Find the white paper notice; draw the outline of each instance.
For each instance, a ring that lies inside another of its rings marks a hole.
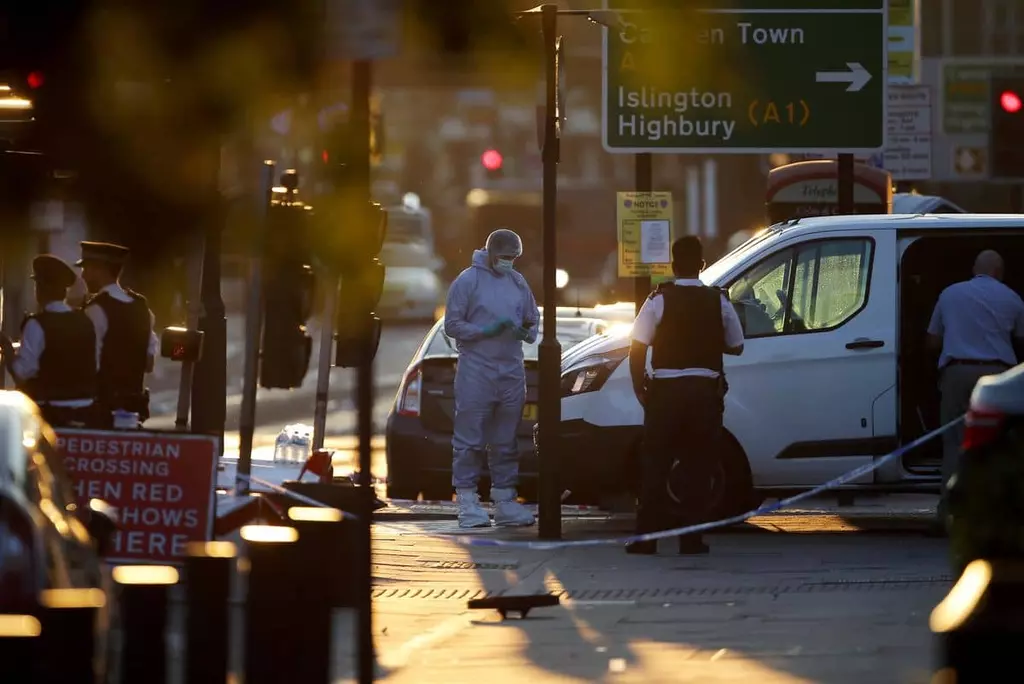
[[[641,225],[641,250],[640,261],[644,264],[662,264],[671,262],[671,223],[667,220],[642,220]]]

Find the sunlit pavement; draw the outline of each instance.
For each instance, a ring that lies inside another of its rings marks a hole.
[[[470,547],[456,543],[455,508],[451,502],[395,501],[374,516],[374,628],[381,677],[394,682],[661,682],[927,682],[932,650],[926,616],[950,587],[946,543],[919,534],[934,515],[934,497],[859,497],[853,506],[836,506],[835,499],[824,498],[708,536],[713,550],[708,557],[673,556],[669,539],[658,557],[626,556],[617,545],[544,551],[525,548]],[[274,439],[286,422],[312,423],[312,377],[304,388],[290,395],[285,413],[260,400],[253,454],[253,475],[275,483],[298,476],[298,467],[273,464]],[[336,475],[351,473],[356,465],[355,415],[349,378],[337,369],[325,446],[333,451]],[[467,611],[466,600],[491,594],[552,592],[561,595],[560,607],[536,609],[527,619],[502,622],[494,611]],[[633,525],[629,515],[611,515],[590,507],[563,507],[564,538],[622,537]],[[376,373],[392,382],[400,374],[424,331],[408,330],[391,335]],[[335,655],[339,681],[351,681],[351,615],[337,616]],[[232,488],[238,447],[237,431],[227,435],[218,484]],[[373,439],[373,471],[381,497],[386,469],[382,436]],[[537,538],[536,528],[514,531],[490,529],[473,533],[526,542]],[[373,421],[380,432],[394,389],[379,391]]]
[[[862,534],[792,534],[710,535],[711,555],[700,557],[677,557],[667,542],[655,557],[626,556],[618,546],[553,550],[459,546],[438,526],[381,524],[374,530],[374,630],[380,680],[399,682],[595,682],[796,683],[928,682],[933,646],[926,618],[951,585],[944,541],[921,536]],[[527,618],[502,621],[495,611],[468,611],[466,601],[487,595],[553,593],[560,597],[560,606],[535,609]],[[334,629],[336,681],[353,681],[352,614],[339,610]],[[171,640],[172,648],[180,648],[180,636]],[[476,533],[499,536],[498,530]]]

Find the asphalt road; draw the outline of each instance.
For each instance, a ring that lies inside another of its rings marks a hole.
[[[257,390],[256,425],[275,434],[287,423],[299,422],[312,424],[315,405],[319,329],[312,328],[313,351],[310,369],[301,387],[293,390]],[[374,368],[378,407],[383,399],[391,403],[407,365],[431,325],[427,323],[385,323]],[[176,408],[179,366],[162,359],[150,385],[152,394],[151,407],[152,416],[145,426],[151,429],[173,429]],[[228,389],[226,430],[238,430],[243,378],[244,347],[240,321],[231,320],[228,332]],[[352,399],[355,383],[355,370],[332,368],[331,375],[328,433],[347,434],[350,425],[354,426],[354,406]],[[378,427],[383,425],[382,418],[377,420]]]

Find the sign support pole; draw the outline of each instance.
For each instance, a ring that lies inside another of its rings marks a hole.
[[[653,156],[649,153],[635,154],[635,177],[634,184],[636,192],[648,193],[653,192]],[[650,293],[651,289],[651,275],[644,275],[634,278],[634,292],[635,312],[638,314],[644,302]]]
[[[237,465],[235,490],[238,495],[248,494],[250,490],[251,459],[255,424],[257,381],[261,340],[263,306],[262,287],[262,266],[265,235],[269,218],[269,209],[274,186],[276,166],[275,162],[265,161],[260,186],[260,218],[256,222],[257,234],[250,260],[250,273],[247,291],[243,388],[239,422],[240,444],[239,460]]]
[[[318,362],[318,370],[314,417],[313,450],[322,449],[324,445],[329,396],[330,373],[332,366],[332,352],[334,333],[334,320],[339,288],[339,278],[333,273],[326,273],[324,279],[326,286],[321,322],[320,348]]]
[[[837,195],[838,213],[841,215],[851,215],[855,213],[854,190],[854,155],[850,154],[838,154],[837,189]]]
[[[373,382],[373,359],[369,356],[357,368],[356,394],[359,474],[358,479],[360,502],[359,541],[356,554],[357,570],[353,577],[357,593],[356,606],[358,616],[356,634],[358,684],[373,684],[375,669],[375,653],[373,637],[372,596],[372,535],[371,520],[375,498],[372,483],[372,453],[374,389]],[[370,99],[372,87],[372,62],[368,60],[355,60],[352,67],[351,104],[351,139],[353,143],[353,153],[349,161],[351,170],[349,194],[353,201],[365,206],[370,200]],[[369,230],[369,226],[357,225],[356,230]]]
[[[543,334],[539,349],[540,395],[538,423],[539,461],[539,538],[547,540],[561,539],[561,500],[559,466],[559,434],[561,419],[560,363],[561,350],[556,331],[557,296],[556,279],[557,255],[557,166],[559,159],[559,147],[556,100],[558,90],[557,75],[557,28],[558,7],[552,3],[540,6],[545,54],[545,101],[544,134],[542,154],[543,168]]]
[[[188,250],[186,263],[187,275],[187,329],[197,330],[202,313],[202,290],[205,243],[205,236],[194,231],[188,237]],[[188,427],[195,364],[189,360],[182,364],[180,375],[177,414],[175,425],[177,429],[185,431]]]

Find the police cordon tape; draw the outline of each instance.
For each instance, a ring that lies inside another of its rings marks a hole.
[[[951,429],[965,419],[961,417],[929,432],[870,463],[851,470],[821,485],[795,495],[728,518],[650,533],[616,537],[580,540],[554,541],[503,540],[477,536],[464,533],[426,533],[426,536],[443,538],[465,546],[485,547],[503,547],[538,550],[615,545],[657,540],[705,532],[713,529],[735,525],[757,516],[770,515],[801,501],[814,497],[834,488],[850,482],[885,465]],[[251,483],[263,486],[308,504],[323,507],[331,507],[320,502],[259,478],[248,476]],[[358,519],[356,515],[342,511],[345,518]],[[380,527],[402,529],[379,521]]]

